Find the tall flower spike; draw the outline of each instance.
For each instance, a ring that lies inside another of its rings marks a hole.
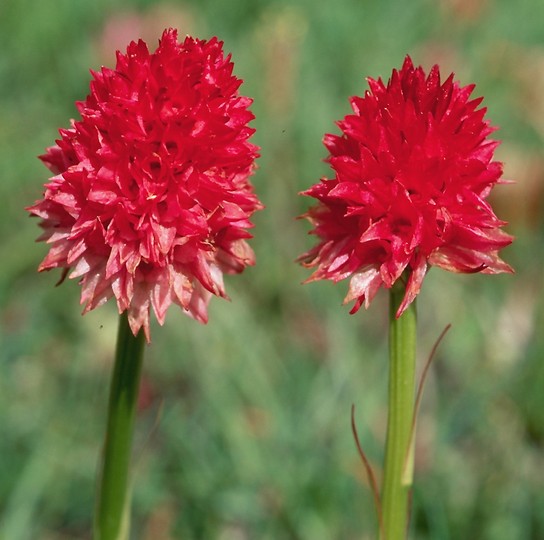
[[[89,97],[76,104],[82,120],[72,121],[72,128],[60,130],[61,138],[40,158],[55,175],[46,186],[44,198],[27,209],[31,214],[41,217],[44,234],[39,238],[52,245],[39,271],[61,268],[73,278],[79,278],[82,286],[81,300],[85,313],[114,296],[120,313],[127,311],[131,329],[136,336],[141,327],[150,341],[149,316],[151,307],[161,325],[164,321],[167,309],[172,302],[181,306],[187,314],[201,322],[207,322],[207,306],[211,295],[226,297],[223,281],[223,273],[237,273],[254,263],[254,254],[246,242],[249,237],[250,215],[262,207],[248,180],[259,148],[247,141],[255,130],[247,126],[254,117],[248,108],[252,100],[237,93],[241,80],[232,75],[233,65],[229,56],[224,57],[221,42],[214,38],[208,41],[189,38],[178,44],[176,30],[166,30],[155,53],[150,53],[144,41],[130,43],[125,54],[118,52],[116,68],[93,72]]]
[[[317,268],[308,280],[328,279],[337,282],[351,276],[350,287],[344,302],[356,301],[351,313],[357,312],[363,302],[367,308],[381,287],[391,288],[406,269],[409,275],[405,295],[396,315],[400,316],[417,295],[429,265],[456,272],[480,272],[492,274],[514,271],[499,257],[498,251],[514,239],[499,228],[506,223],[497,218],[486,199],[494,185],[501,182],[502,164],[491,159],[498,142],[488,137],[496,130],[484,119],[486,108],[478,108],[483,98],[470,99],[474,85],[460,87],[451,74],[442,84],[438,66],[434,66],[427,77],[421,67],[416,68],[407,56],[401,70],[394,70],[387,86],[380,80],[368,79],[370,90],[362,97],[351,97],[352,113],[338,123],[343,135],[326,134],[324,143],[330,154],[327,160],[336,175],[331,179],[324,178],[302,194],[320,201],[304,215],[315,227],[310,233],[319,237],[319,243],[299,259],[304,265]]]

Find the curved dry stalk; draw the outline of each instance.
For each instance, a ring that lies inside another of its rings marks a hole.
[[[417,390],[410,436],[410,441],[405,459],[404,469],[406,469],[408,464],[410,461],[413,450],[417,419],[422,397],[424,385],[427,377],[428,372],[439,346],[445,336],[451,327],[451,323],[448,323],[437,339],[430,353],[421,375]]]
[[[355,405],[352,403],[351,412],[351,425],[352,431],[359,455],[363,463],[372,492],[377,516],[380,533],[382,537],[384,532],[382,510],[379,489],[374,472],[366,455],[361,446],[355,422]]]

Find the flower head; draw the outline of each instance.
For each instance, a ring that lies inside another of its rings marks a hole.
[[[416,68],[407,56],[401,71],[394,70],[386,86],[381,80],[368,79],[370,90],[362,97],[353,97],[350,102],[354,112],[338,123],[343,135],[325,135],[324,143],[330,154],[327,160],[335,174],[331,180],[326,178],[303,193],[320,201],[304,215],[315,226],[311,233],[319,237],[319,244],[299,258],[305,266],[317,268],[308,281],[327,279],[336,282],[351,276],[350,286],[345,302],[355,301],[352,314],[364,303],[367,308],[381,286],[389,289],[403,275],[408,276],[405,295],[397,313],[398,318],[417,295],[429,265],[456,272],[480,272],[492,274],[512,271],[511,267],[499,258],[498,251],[512,242],[512,237],[500,229],[505,223],[497,218],[486,199],[494,185],[500,182],[502,164],[492,160],[498,142],[488,137],[494,130],[484,118],[487,109],[478,108],[483,98],[469,99],[475,85],[460,87],[451,74],[442,84],[438,66],[434,66],[427,77],[421,67]]]
[[[207,306],[212,294],[224,297],[223,273],[236,273],[254,263],[254,254],[245,241],[249,238],[250,216],[262,207],[247,179],[253,171],[258,148],[248,141],[254,130],[247,125],[255,116],[247,109],[252,100],[237,93],[242,80],[233,76],[230,56],[224,57],[221,42],[214,38],[208,41],[189,38],[178,44],[176,30],[166,30],[155,53],[150,53],[144,41],[130,43],[125,54],[118,52],[116,68],[93,72],[89,97],[76,104],[81,117],[68,129],[60,130],[61,138],[40,158],[55,175],[46,185],[44,197],[27,210],[40,218],[44,233],[40,238],[52,246],[38,270],[61,268],[73,278],[79,278],[82,286],[81,301],[87,313],[114,295],[120,313],[126,311],[134,335],[143,327],[149,342],[149,316],[151,307],[161,325],[171,302],[176,303],[189,315],[201,322],[207,322]]]

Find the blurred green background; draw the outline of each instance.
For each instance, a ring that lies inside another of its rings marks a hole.
[[[544,3],[539,0],[339,0],[324,2],[305,0],[82,1],[4,0],[0,6],[0,265],[0,539],[5,540],[89,540],[96,466],[101,445],[117,317],[113,303],[81,318],[77,283],[54,287],[60,275],[35,273],[47,247],[33,242],[40,231],[22,209],[41,196],[48,172],[36,158],[76,113],[74,102],[88,94],[89,68],[114,65],[114,51],[142,35],[154,49],[164,26],[205,38],[218,35],[233,54],[236,74],[246,81],[241,90],[254,98],[256,141],[263,151],[253,182],[267,209],[256,216],[253,242],[258,266],[226,281],[232,302],[213,299],[208,326],[201,326],[172,307],[164,327],[152,327],[153,344],[147,349],[135,447],[133,540],[343,540],[375,538],[374,506],[350,430],[350,406],[355,403],[360,439],[380,477],[386,415],[386,293],[380,294],[369,311],[350,316],[341,304],[348,283],[299,285],[309,274],[293,261],[312,244],[307,224],[294,220],[310,203],[296,194],[327,173],[321,139],[349,109],[348,96],[365,92],[367,76],[387,78],[408,53],[427,69],[438,62],[445,77],[453,70],[464,85],[474,81],[504,144],[498,149],[507,176],[518,183],[496,188],[492,202],[518,241],[503,254],[518,272],[513,276],[462,276],[431,270],[419,299],[419,359],[423,362],[446,323],[454,324],[439,351],[429,379],[419,419],[412,527],[412,539],[543,540],[544,532],[543,204],[544,200]]]

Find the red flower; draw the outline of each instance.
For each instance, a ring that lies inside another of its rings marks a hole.
[[[254,254],[246,242],[251,214],[262,207],[247,179],[253,171],[258,148],[247,141],[254,131],[248,124],[254,117],[248,109],[252,99],[238,95],[241,80],[232,75],[233,63],[223,54],[222,45],[216,38],[206,41],[188,37],[180,44],[175,30],[166,30],[155,53],[150,53],[144,41],[130,43],[126,54],[117,53],[116,70],[105,69],[93,74],[89,97],[76,104],[81,117],[70,129],[60,130],[61,139],[40,158],[55,174],[46,185],[45,197],[27,210],[41,218],[45,232],[40,238],[52,246],[38,270],[64,268],[63,278],[71,269],[70,278],[80,278],[85,313],[115,296],[120,313],[126,310],[134,335],[143,327],[149,342],[149,313],[151,306],[161,325],[171,302],[181,306],[187,314],[202,322],[207,322],[207,305],[212,294],[224,297],[223,273],[236,273],[254,263]]]
[[[319,244],[299,258],[305,266],[317,268],[309,280],[328,279],[336,282],[351,276],[350,287],[345,302],[356,300],[352,312],[356,312],[364,301],[367,308],[380,287],[390,288],[407,269],[406,293],[397,313],[398,318],[417,295],[429,264],[456,272],[481,272],[491,274],[514,271],[498,255],[498,250],[513,242],[511,237],[499,228],[506,223],[497,218],[486,199],[493,186],[501,181],[502,165],[491,158],[499,143],[488,137],[494,130],[484,118],[486,108],[477,109],[483,98],[469,99],[475,85],[460,87],[451,74],[441,85],[438,65],[434,66],[428,76],[407,57],[401,70],[394,70],[387,86],[380,80],[368,79],[370,90],[362,97],[352,97],[351,103],[354,113],[338,123],[343,135],[325,135],[324,143],[330,153],[327,160],[336,174],[332,180],[326,178],[303,193],[320,201],[304,215],[315,227],[311,232],[320,238]]]

